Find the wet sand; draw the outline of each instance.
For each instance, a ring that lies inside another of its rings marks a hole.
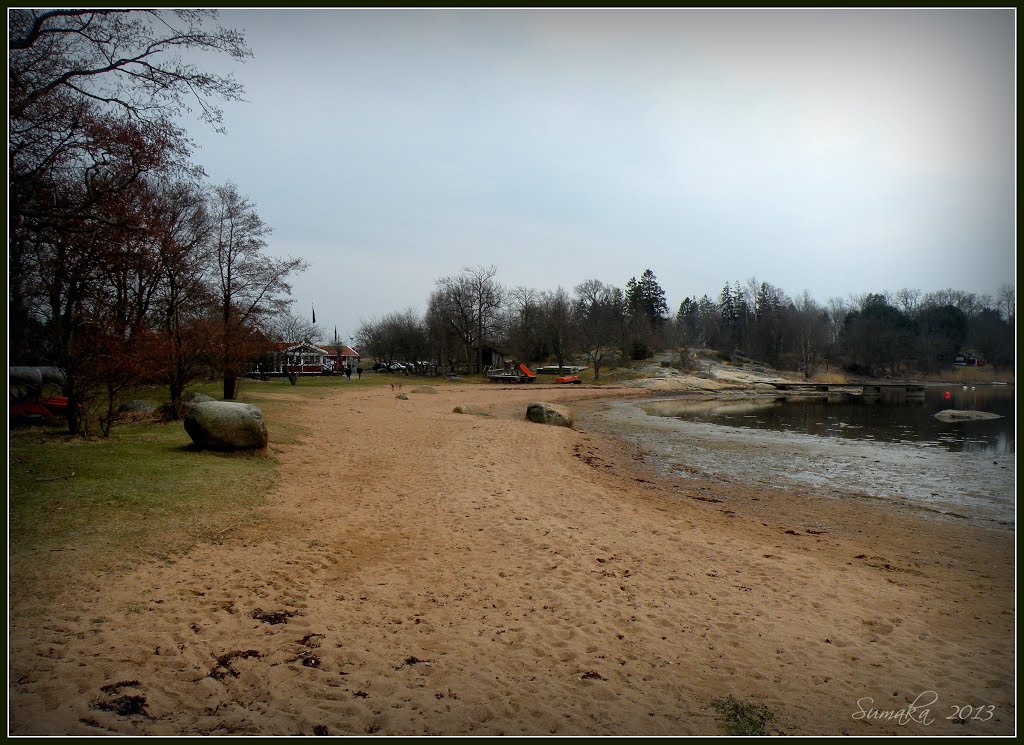
[[[314,422],[303,443],[275,448],[284,476],[258,532],[226,535],[172,562],[150,563],[116,578],[73,575],[60,599],[42,608],[19,588],[10,627],[10,731],[15,734],[650,735],[722,734],[726,731],[711,701],[728,695],[766,705],[777,717],[770,730],[779,734],[926,735],[1012,734],[1014,730],[1014,533],[860,501],[830,500],[807,491],[705,478],[667,479],[634,448],[608,435],[534,424],[521,419],[529,400],[563,401],[582,410],[585,401],[628,392],[536,386],[448,386],[401,401],[388,388],[339,393],[325,402],[296,402],[291,414]],[[451,413],[456,404],[475,404],[491,412],[489,418]],[[905,707],[930,700],[928,714]]]

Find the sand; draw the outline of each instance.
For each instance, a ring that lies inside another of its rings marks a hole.
[[[941,735],[1014,734],[1014,532],[759,484],[722,483],[710,478],[664,480],[635,449],[606,435],[525,422],[526,403],[539,399],[583,409],[591,398],[637,394],[626,390],[537,386],[439,385],[439,393],[398,400],[387,387],[341,392],[327,401],[296,403],[290,414],[313,422],[303,443],[275,448],[284,475],[257,532],[230,532],[171,563],[154,561],[116,578],[71,576],[66,593],[38,614],[11,613],[9,672],[10,731],[15,734],[446,735],[674,735],[726,733],[713,700],[730,695],[769,707],[775,734]],[[491,417],[452,413],[458,404],[486,409]]]

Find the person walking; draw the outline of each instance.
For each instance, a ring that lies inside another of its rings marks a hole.
[[[352,368],[350,364],[346,366],[345,371],[346,380],[349,382],[351,381]]]
[[[361,366],[362,365],[358,366],[357,366],[356,370],[357,374],[357,380],[361,380],[361,378],[363,370]]]

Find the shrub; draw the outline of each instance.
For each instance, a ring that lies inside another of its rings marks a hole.
[[[775,715],[767,706],[738,700],[733,695],[711,701],[711,705],[718,710],[725,724],[729,734],[740,736],[769,736],[768,726],[776,721]]]

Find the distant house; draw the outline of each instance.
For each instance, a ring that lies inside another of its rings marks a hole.
[[[346,345],[335,346],[331,345],[320,346],[308,343],[282,342],[267,342],[264,354],[250,365],[248,376],[280,376],[292,373],[300,375],[341,373],[346,366],[351,365],[354,371],[359,363],[360,356],[357,351]]]
[[[983,357],[972,352],[968,352],[966,353],[957,353],[953,358],[953,364],[957,366],[984,366],[986,363]]]
[[[314,344],[287,342],[275,342],[270,344],[264,355],[250,366],[249,375],[282,375],[293,373],[302,375],[317,374],[333,371],[334,367],[330,352]]]
[[[357,368],[360,360],[360,355],[358,351],[346,345],[340,345],[336,347],[332,345],[327,345],[329,351],[326,358],[332,365],[331,371],[340,372],[347,366],[351,366],[354,371]]]

